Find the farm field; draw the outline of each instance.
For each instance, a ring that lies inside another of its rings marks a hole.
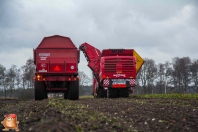
[[[72,132],[86,132],[90,131],[95,132],[114,132],[149,131],[181,131],[189,131],[194,132],[198,131],[198,106],[197,95],[193,96],[170,96],[147,95],[141,96],[137,95],[129,98],[118,98],[114,99],[100,98],[96,99],[91,97],[82,97],[78,100],[74,101],[61,99],[51,99],[39,101],[31,100],[2,99],[0,99],[0,121],[3,121],[4,115],[8,114],[13,113],[17,114],[19,123],[19,130],[25,132],[23,131],[42,132],[61,132],[65,131]],[[2,124],[0,124],[0,129],[4,128]]]

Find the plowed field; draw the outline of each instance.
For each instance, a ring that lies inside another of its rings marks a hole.
[[[85,98],[81,98],[75,101],[59,99],[51,99],[39,101],[31,100],[0,100],[0,121],[3,121],[4,115],[8,114],[13,113],[17,114],[19,123],[19,130],[22,132],[30,131],[35,132],[88,132],[90,131],[95,132],[120,132],[143,131],[148,131],[161,132],[166,131],[174,132],[178,131],[183,132],[189,131],[196,132],[198,131],[198,101],[194,99],[149,99],[129,98],[103,99]],[[4,128],[2,124],[0,124],[0,131]]]

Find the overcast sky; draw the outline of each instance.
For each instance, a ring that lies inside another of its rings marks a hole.
[[[85,41],[101,50],[107,48],[132,48],[136,50],[142,58],[147,58],[155,60],[156,63],[163,63],[166,61],[172,61],[172,58],[177,57],[184,57],[188,56],[192,59],[198,59],[198,0],[55,0],[0,0],[0,63],[8,69],[13,64],[17,65],[18,68],[25,64],[26,60],[33,57],[33,48],[36,48],[43,38],[44,37],[55,35],[69,36],[77,47]],[[79,66],[80,71],[84,71],[90,75],[91,73],[87,66],[87,63],[83,54],[81,54],[81,60]]]

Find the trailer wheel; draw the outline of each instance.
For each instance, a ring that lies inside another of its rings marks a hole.
[[[68,98],[70,100],[78,100],[79,98],[79,80],[75,81],[71,81],[69,84]]]
[[[118,96],[118,89],[114,88],[109,88],[108,91],[108,98],[117,98]]]
[[[129,89],[127,88],[120,88],[119,91],[119,97],[124,97],[125,98],[129,97]]]
[[[45,91],[45,87],[44,82],[40,81],[35,81],[34,85],[35,83],[35,100],[41,100],[45,98],[46,98],[46,93],[48,92]]]
[[[64,94],[64,99],[68,99],[68,91],[65,91]]]
[[[48,95],[46,90],[45,89],[44,98],[44,99],[48,99]]]

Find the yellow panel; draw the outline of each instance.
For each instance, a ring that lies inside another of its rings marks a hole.
[[[133,55],[136,59],[136,72],[137,70],[136,75],[138,73],[142,66],[144,62],[144,61],[138,54],[134,49],[133,54]]]

